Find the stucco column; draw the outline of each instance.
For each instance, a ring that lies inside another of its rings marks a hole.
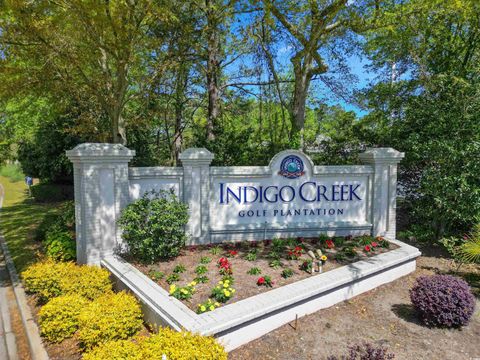
[[[190,148],[181,153],[179,157],[182,163],[184,171],[183,198],[184,202],[188,204],[190,217],[186,232],[190,235],[190,244],[204,244],[209,242],[208,236],[209,228],[209,206],[210,184],[210,165],[215,156],[205,148]]]
[[[394,239],[396,235],[396,207],[397,185],[397,165],[404,156],[404,153],[399,152],[392,148],[370,148],[360,155],[360,159],[365,163],[370,165],[374,168],[374,172],[372,184],[372,195],[371,212],[373,227],[372,236],[383,236]]]
[[[74,167],[74,183],[77,255],[77,262],[81,264],[99,265],[103,256],[112,254],[121,241],[121,235],[116,223],[122,209],[128,204],[129,196],[128,162],[134,157],[135,152],[119,144],[97,143],[84,143],[66,152]]]

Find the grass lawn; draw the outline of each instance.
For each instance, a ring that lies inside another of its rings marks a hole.
[[[28,265],[38,260],[41,255],[41,244],[34,240],[34,231],[45,215],[57,210],[59,204],[41,204],[35,203],[28,196],[27,188],[23,181],[12,182],[9,178],[0,176],[0,184],[2,184],[4,189],[4,196],[3,207],[0,213],[0,231],[4,236],[18,272],[21,272]]]

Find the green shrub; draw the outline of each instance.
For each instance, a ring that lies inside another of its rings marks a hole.
[[[88,300],[76,294],[72,294],[68,295],[65,295],[54,298],[41,308],[39,312],[39,322],[41,331],[41,335],[51,342],[60,342],[67,338],[71,337],[78,329],[78,317],[82,309],[88,304]]]
[[[6,164],[0,168],[0,176],[6,177],[13,182],[17,182],[23,180],[25,175],[23,173],[19,165],[13,164]]]
[[[43,203],[47,203],[58,202],[68,200],[72,200],[74,196],[73,191],[73,185],[59,184],[42,183],[31,186],[32,196],[36,202]]]
[[[76,294],[92,300],[110,291],[112,286],[109,278],[109,274],[107,270],[96,267],[88,266],[78,266],[70,262],[54,262],[48,259],[48,261],[36,263],[28,267],[22,274],[26,290],[31,293],[37,294],[40,302],[45,302],[52,298],[62,295],[71,294]]]
[[[177,256],[184,245],[187,237],[184,228],[188,221],[188,207],[177,199],[173,192],[163,192],[151,192],[147,193],[140,199],[128,205],[123,211],[119,223],[123,231],[123,238],[128,246],[129,253],[134,257],[145,262],[154,262],[160,259],[167,259]]]
[[[49,231],[70,231],[74,236],[75,232],[75,206],[73,201],[67,201],[61,206],[59,208],[58,212],[54,213],[47,214],[37,228],[35,232],[35,239],[39,241],[45,240]]]
[[[222,346],[212,337],[207,337],[187,332],[177,332],[168,328],[161,328],[159,333],[148,337],[139,337],[134,339],[134,341],[124,340],[111,341],[96,348],[84,355],[83,360],[103,360],[107,359],[116,360],[130,360],[161,359],[164,354],[168,360],[227,360],[227,354]]]
[[[126,339],[135,334],[142,328],[142,314],[140,306],[134,296],[121,292],[116,294],[113,293],[102,296],[98,298],[83,309],[79,315],[79,329],[78,333],[80,342],[83,348],[89,350],[96,346],[107,342],[111,340],[117,340]]]
[[[46,255],[54,260],[65,261],[71,261],[76,259],[76,243],[74,237],[71,232],[54,230],[55,231],[49,231],[45,240],[46,250]]]

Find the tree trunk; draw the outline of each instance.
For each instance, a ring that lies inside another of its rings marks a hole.
[[[206,74],[208,97],[208,104],[207,125],[206,130],[207,136],[207,140],[211,141],[215,139],[214,129],[219,115],[219,85],[218,81],[220,64],[219,61],[219,46],[218,21],[216,20],[215,5],[212,0],[206,0],[207,12],[207,69]]]
[[[303,149],[304,145],[303,133],[304,133],[305,116],[307,96],[312,74],[310,70],[312,63],[312,58],[308,55],[303,58],[303,66],[301,60],[301,55],[297,54],[292,60],[295,78],[294,83],[294,91],[291,106],[291,116],[292,120],[291,137],[299,135],[300,139],[300,149]]]

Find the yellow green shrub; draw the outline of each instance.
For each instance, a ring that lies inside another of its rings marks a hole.
[[[140,351],[143,359],[151,359],[158,358],[158,354],[165,354],[167,359],[172,360],[191,360],[189,359],[204,360],[210,359],[219,360],[227,360],[227,354],[222,346],[212,337],[207,337],[187,332],[180,332],[167,328],[162,328],[159,333],[144,339],[139,343]]]
[[[74,274],[76,265],[73,263],[56,262],[49,260],[48,261],[36,263],[28,267],[22,274],[26,290],[31,293],[36,293],[39,297],[40,301],[44,302],[54,297],[64,294],[63,283],[65,282],[65,278],[70,278],[73,272]]]
[[[78,317],[81,311],[89,302],[88,300],[78,295],[72,294],[59,296],[50,300],[47,304],[43,306],[39,312],[39,320],[41,335],[48,340],[52,342],[60,342],[67,338],[71,337],[78,329]]]
[[[99,297],[82,310],[79,316],[79,338],[83,347],[88,350],[100,344],[105,343],[111,340],[118,340],[125,339],[137,333],[142,328],[142,313],[139,305],[134,296],[121,292],[116,294],[112,293]]]
[[[112,284],[110,280],[110,275],[107,269],[91,266],[83,265],[81,266],[76,266],[76,271],[72,274],[72,278],[62,282],[62,288],[65,293],[71,293],[80,295],[88,299],[93,300],[108,293],[112,293]]]
[[[22,274],[27,292],[38,294],[40,302],[45,302],[54,297],[67,294],[76,294],[92,300],[102,295],[107,292],[111,292],[112,287],[107,270],[96,267],[88,266],[78,266],[70,262],[55,262],[47,259],[47,261],[36,263],[28,267]]]
[[[92,351],[87,353],[83,356],[82,360],[148,360],[146,359],[142,359],[141,355],[139,351],[139,346],[135,343],[130,340],[117,340],[115,341],[110,341],[93,349]]]
[[[134,360],[161,359],[164,354],[168,360],[227,360],[227,354],[222,346],[212,337],[207,337],[187,332],[177,332],[168,328],[162,328],[157,334],[147,337],[139,337],[131,341],[112,341],[104,344],[85,354],[83,360],[94,360],[117,359]]]

